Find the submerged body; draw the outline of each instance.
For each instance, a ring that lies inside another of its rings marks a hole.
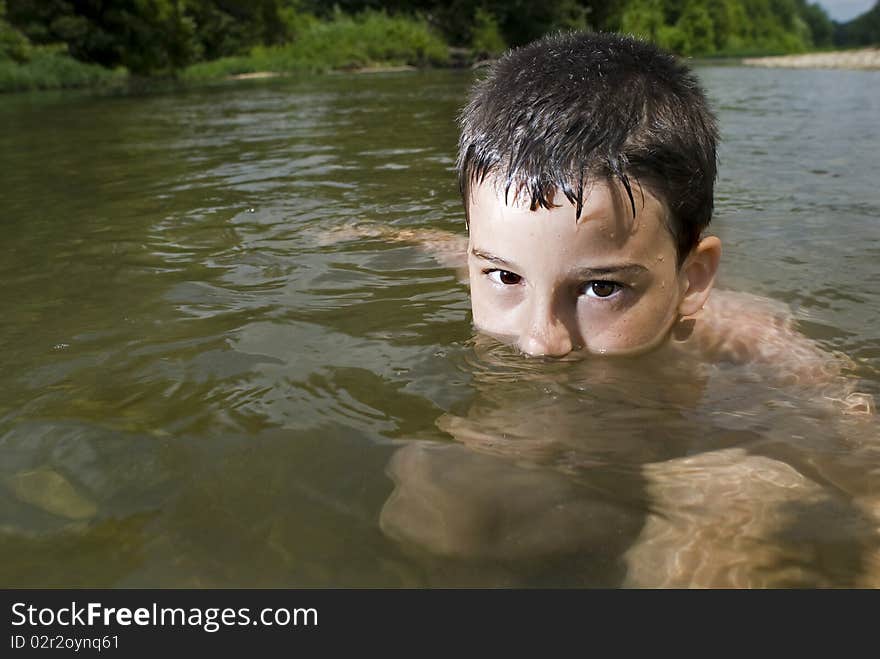
[[[441,414],[436,425],[457,441],[450,445],[408,444],[392,459],[389,471],[397,487],[382,510],[381,527],[393,538],[451,557],[512,562],[526,557],[620,555],[624,584],[698,586],[824,585],[811,569],[830,548],[852,535],[868,539],[846,569],[864,583],[877,583],[880,513],[876,472],[853,479],[848,444],[871,445],[873,401],[855,393],[846,357],[826,352],[796,331],[789,312],[752,295],[712,291],[721,256],[721,240],[707,233],[713,213],[718,130],[698,81],[682,62],[644,42],[615,35],[573,34],[548,37],[506,54],[474,88],[461,116],[457,175],[469,231],[467,241],[438,232],[366,229],[394,241],[414,241],[466,274],[477,344],[486,347],[487,371],[476,378],[477,397],[464,412]],[[791,441],[793,424],[822,424],[830,433],[825,453]],[[796,417],[776,428],[750,419]],[[713,398],[720,387],[743,395]],[[798,525],[811,518],[808,535]]]
[[[412,442],[400,449],[388,467],[396,488],[384,506],[380,521],[385,533],[399,542],[451,558],[505,563],[563,556],[585,573],[619,574],[622,585],[641,587],[744,587],[833,585],[814,566],[829,549],[858,537],[871,537],[880,523],[880,483],[874,475],[865,475],[858,456],[874,442],[872,397],[857,392],[847,356],[828,352],[799,332],[787,306],[752,294],[698,287],[688,295],[687,268],[681,277],[660,213],[628,219],[624,206],[616,223],[601,194],[585,206],[585,218],[577,223],[563,200],[556,209],[537,211],[509,209],[496,220],[516,223],[516,239],[472,207],[470,238],[435,230],[403,230],[361,225],[338,230],[334,238],[369,236],[419,245],[470,284],[478,353],[488,369],[518,372],[514,377],[486,375],[476,400],[464,415],[444,414],[435,422],[455,443]],[[749,430],[749,420],[794,405],[805,426],[821,422],[858,449],[848,456],[840,445],[818,458],[813,445],[796,452]],[[856,566],[840,567],[850,585],[880,587],[880,542],[864,547]],[[706,442],[699,424],[730,418],[732,439]],[[610,264],[641,265],[631,277],[582,275]],[[713,391],[743,388],[742,406],[715,405]],[[803,518],[822,518],[821,534],[788,536]],[[576,248],[579,237],[595,244],[597,236],[611,246],[602,255]],[[600,416],[573,391],[584,391],[606,402]],[[615,554],[621,556],[617,566],[593,561]],[[664,428],[665,438],[652,436],[652,428]]]

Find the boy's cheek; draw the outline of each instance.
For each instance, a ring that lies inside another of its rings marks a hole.
[[[586,350],[592,354],[606,356],[626,356],[646,352],[658,347],[665,335],[654,331],[634,331],[633,325],[629,323],[621,327],[616,324],[602,330],[585,330],[585,336]]]
[[[472,283],[471,305],[473,322],[477,329],[495,335],[516,338],[514,315],[514,306],[510,300],[500,300],[479,290],[486,285],[478,282],[476,286]]]
[[[632,355],[653,350],[665,342],[676,319],[674,298],[670,299],[664,295],[657,299],[643,299],[636,305],[625,312],[604,318],[602,322],[583,323],[582,330],[587,350],[593,354],[614,355]]]

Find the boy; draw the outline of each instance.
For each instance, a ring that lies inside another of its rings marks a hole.
[[[420,243],[449,265],[467,265],[474,325],[531,357],[576,359],[651,353],[651,363],[762,363],[771,368],[762,375],[786,383],[840,385],[834,396],[846,412],[871,413],[871,400],[850,391],[838,377],[842,363],[793,330],[790,318],[755,296],[712,291],[721,255],[719,238],[702,235],[712,219],[717,127],[696,78],[682,63],[651,45],[626,37],[601,33],[551,36],[505,55],[475,89],[460,118],[458,173],[469,232],[467,245],[443,233],[359,228],[359,232]],[[409,443],[392,461],[390,473],[398,486],[382,512],[382,528],[393,537],[452,556],[511,559],[553,551],[579,551],[609,543],[608,528],[625,543],[628,585],[766,585],[761,576],[767,563],[789,558],[762,552],[729,551],[742,537],[772,536],[796,501],[818,506],[836,505],[822,487],[781,461],[731,448],[645,464],[642,475],[652,514],[642,530],[617,527],[615,512],[572,490],[577,487],[554,470],[524,470],[479,456],[492,453],[523,457],[523,450],[548,451],[546,439],[560,432],[543,432],[564,418],[572,421],[571,437],[584,431],[577,414],[546,405],[515,406],[492,400],[481,408],[475,406],[466,418],[444,415],[438,422],[459,444]],[[864,516],[851,523],[875,524],[880,514],[872,484],[851,495]],[[534,442],[508,442],[506,436],[520,429]],[[699,511],[691,527],[687,504]],[[601,376],[601,358],[589,382]]]

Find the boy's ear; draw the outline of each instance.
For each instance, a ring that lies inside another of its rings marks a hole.
[[[702,239],[686,258],[681,268],[681,273],[683,280],[684,293],[679,305],[678,311],[681,316],[689,316],[698,312],[704,305],[713,286],[721,255],[721,242],[716,236],[709,236]]]

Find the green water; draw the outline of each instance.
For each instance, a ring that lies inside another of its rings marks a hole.
[[[149,96],[41,94],[0,96],[0,193],[3,235],[0,396],[0,584],[8,586],[220,587],[405,586],[602,586],[662,584],[670,555],[688,567],[675,583],[706,584],[706,565],[750,565],[736,585],[879,585],[880,455],[875,421],[845,417],[801,387],[779,388],[756,369],[719,368],[703,374],[638,362],[551,363],[523,358],[473,334],[466,288],[451,271],[414,246],[369,238],[330,243],[327,232],[355,221],[464,232],[454,175],[455,115],[471,81],[471,73],[445,71],[264,81]],[[880,73],[779,71],[727,67],[700,69],[724,131],[714,229],[725,243],[720,285],[788,304],[800,330],[829,350],[849,354],[857,390],[880,397],[880,203],[875,182],[880,138]],[[712,529],[726,526],[733,542],[711,541]],[[672,532],[651,526],[672,519]]]

